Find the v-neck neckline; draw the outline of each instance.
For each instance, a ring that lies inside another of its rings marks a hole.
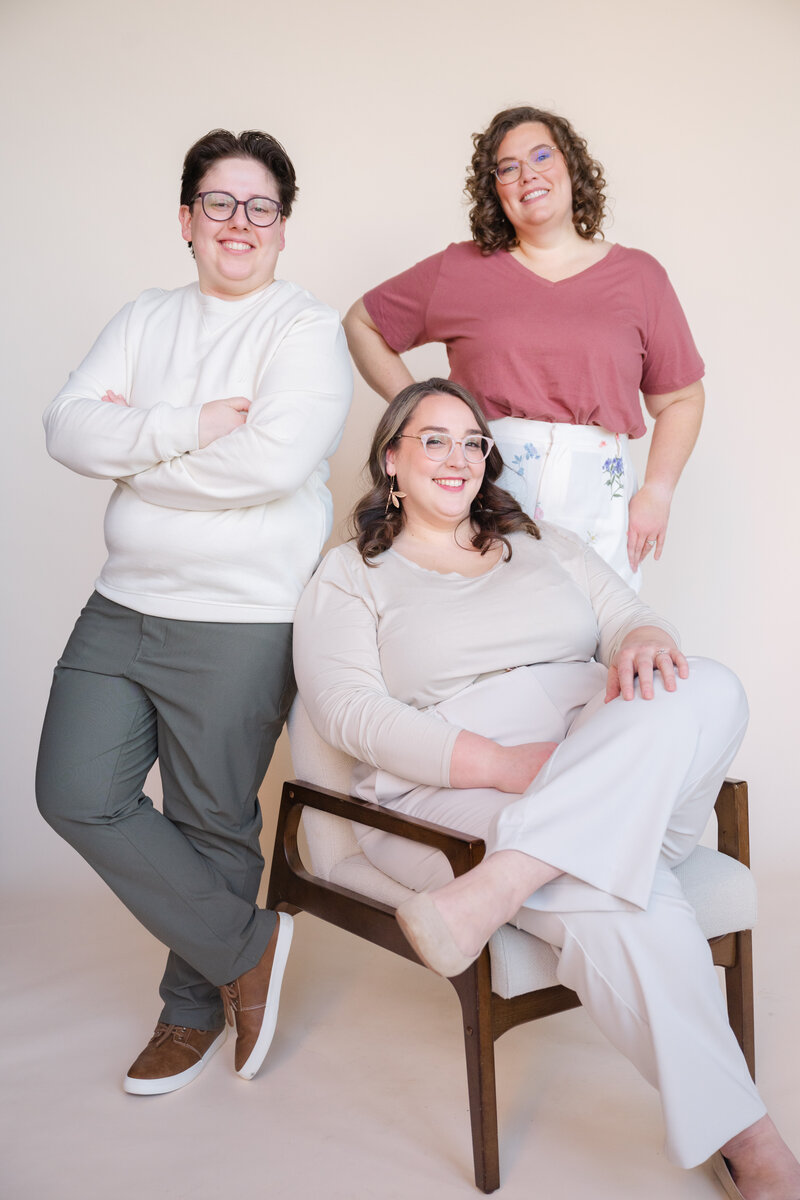
[[[582,278],[601,267],[613,256],[619,247],[619,243],[614,243],[603,257],[579,271],[562,279],[553,281],[547,279],[522,263],[509,251],[505,252],[507,258],[513,265],[514,269],[521,271],[537,283],[548,288],[556,288]]]

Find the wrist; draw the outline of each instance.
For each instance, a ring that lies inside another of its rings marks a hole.
[[[662,477],[654,476],[646,473],[644,481],[640,490],[645,490],[663,503],[670,504],[675,491],[676,481]]]

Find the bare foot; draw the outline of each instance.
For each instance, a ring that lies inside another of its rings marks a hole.
[[[540,887],[563,872],[520,851],[503,850],[489,856],[475,868],[444,886],[429,893],[457,946],[467,956],[476,957],[493,933],[516,913],[526,898]]]
[[[745,1200],[800,1200],[800,1164],[782,1138],[769,1116],[764,1117],[737,1135],[721,1148],[721,1153],[728,1160],[732,1177]]]

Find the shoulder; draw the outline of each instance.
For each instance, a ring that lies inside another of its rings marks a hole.
[[[661,283],[667,279],[667,273],[665,269],[657,259],[643,250],[623,246],[617,242],[612,248],[612,252],[607,258],[613,261],[618,267],[623,269],[629,274],[645,282]]]
[[[144,291],[127,303],[111,317],[100,336],[120,336],[126,339],[137,336],[150,322],[151,317],[155,317],[157,322],[171,306],[177,309],[181,304],[181,296],[188,289],[182,288],[171,291],[159,288],[152,288]]]
[[[271,344],[282,343],[287,350],[293,349],[312,359],[315,355],[319,356],[318,365],[325,370],[329,369],[331,361],[337,361],[350,372],[348,352],[339,313],[304,289],[287,281],[277,280],[264,294],[254,313],[253,332]]]
[[[441,257],[443,267],[460,270],[467,273],[485,272],[490,265],[502,264],[508,256],[508,251],[497,251],[488,255],[484,254],[476,242],[470,240],[457,243],[452,243],[442,252]]]
[[[541,534],[541,545],[553,551],[560,559],[583,560],[586,552],[586,543],[575,533],[560,526],[544,521],[536,521]]]
[[[152,288],[144,290],[127,307],[134,312],[147,312],[157,309],[162,309],[166,306],[180,307],[187,299],[194,299],[195,293],[199,294],[198,284],[194,283],[175,289]]]
[[[359,612],[374,610],[373,589],[380,567],[366,566],[353,542],[349,542],[328,550],[304,590],[297,610],[296,619],[298,626],[305,628],[311,625],[322,616],[336,612],[353,611],[355,605]]]
[[[379,567],[384,555],[379,555],[375,566],[368,566],[361,557],[355,543],[351,541],[342,544],[330,550],[325,554],[313,576],[310,585],[323,586],[330,585],[358,592],[366,591],[369,575],[374,573]]]
[[[272,301],[273,297],[269,294],[274,291],[274,303],[279,306],[283,306],[296,312],[307,314],[324,323],[338,324],[340,319],[337,310],[321,301],[310,292],[296,284],[286,280],[276,280],[273,288],[265,289],[265,301]]]

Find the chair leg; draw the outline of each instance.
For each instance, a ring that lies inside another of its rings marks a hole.
[[[488,948],[463,975],[451,980],[458,994],[462,1010],[476,1186],[485,1193],[493,1192],[500,1186],[498,1132],[495,1075],[494,1044],[491,1007],[492,1001]]]
[[[734,965],[725,969],[726,994],[729,1023],[739,1043],[752,1078],[755,1080],[754,1007],[753,988],[752,933],[748,930],[739,932],[736,936],[736,960]]]

